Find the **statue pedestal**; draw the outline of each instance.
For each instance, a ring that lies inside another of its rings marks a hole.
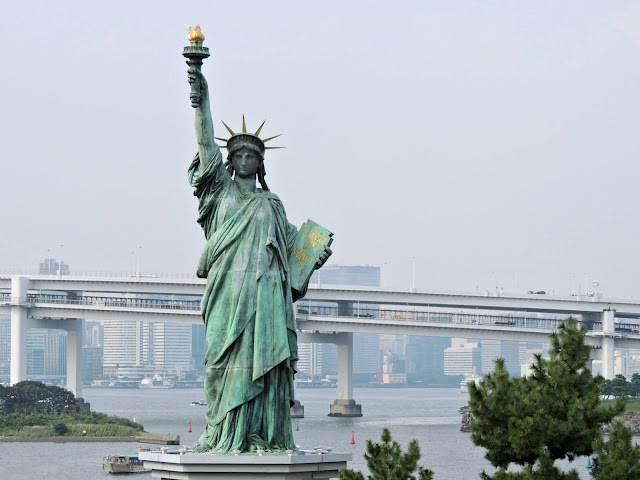
[[[139,452],[139,458],[144,461],[144,468],[152,468],[152,477],[160,479],[183,480],[219,480],[223,479],[252,480],[264,479],[273,480],[309,480],[338,478],[339,470],[347,468],[347,463],[352,458],[350,453],[311,453],[294,455],[278,454],[264,454],[260,456],[256,454],[224,455],[218,455],[187,453],[183,454],[175,453]]]

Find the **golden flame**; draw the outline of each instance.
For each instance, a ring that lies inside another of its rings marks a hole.
[[[200,26],[196,25],[195,27],[189,27],[188,30],[188,37],[191,42],[200,42],[204,41],[205,37],[201,30]]]

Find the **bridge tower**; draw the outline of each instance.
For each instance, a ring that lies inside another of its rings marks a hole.
[[[330,333],[308,332],[298,332],[298,343],[332,343],[337,345],[338,349],[338,378],[337,391],[338,397],[330,407],[329,416],[338,417],[362,417],[361,405],[357,403],[353,398],[353,333]]]
[[[10,384],[12,385],[27,379],[27,352],[26,341],[27,331],[31,328],[61,329],[66,331],[67,339],[66,363],[67,371],[67,388],[78,398],[82,398],[82,319],[65,319],[64,321],[48,319],[36,319],[28,316],[28,308],[27,295],[30,285],[30,280],[25,277],[16,276],[11,278],[11,353]]]

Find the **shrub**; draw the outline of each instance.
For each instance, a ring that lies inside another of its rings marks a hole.
[[[53,425],[53,431],[55,435],[59,436],[63,436],[69,433],[69,429],[66,424],[60,423],[58,423]]]

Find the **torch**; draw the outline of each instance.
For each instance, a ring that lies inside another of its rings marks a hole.
[[[195,27],[188,27],[188,35],[190,42],[190,46],[185,46],[182,53],[185,58],[187,58],[187,65],[192,66],[199,70],[200,70],[204,59],[210,56],[208,48],[203,46],[204,36],[199,25]],[[201,97],[200,90],[200,81],[197,76],[196,79],[191,85],[190,98],[193,109],[199,106]]]

